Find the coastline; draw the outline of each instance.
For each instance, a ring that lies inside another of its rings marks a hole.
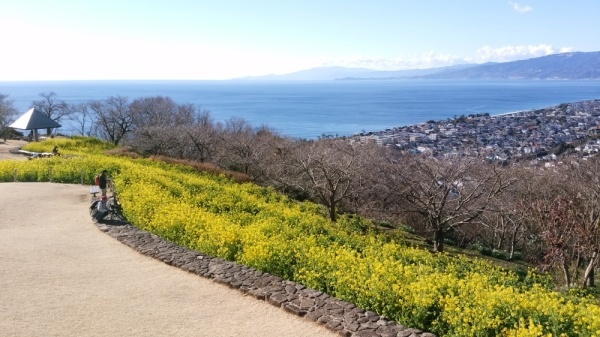
[[[594,99],[561,104],[539,109],[507,113],[498,115],[462,116],[450,120],[399,127],[381,132],[356,135],[350,138],[352,142],[366,143],[373,142],[379,145],[388,146],[412,153],[428,153],[435,156],[452,156],[459,155],[481,157],[494,161],[534,159],[534,163],[554,161],[561,155],[565,144],[570,144],[580,158],[592,155],[600,149],[600,142],[594,137],[600,133],[597,123],[600,112],[600,99]],[[524,118],[512,118],[516,114]]]

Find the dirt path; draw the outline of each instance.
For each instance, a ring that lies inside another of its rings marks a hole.
[[[17,140],[8,140],[5,142],[0,138],[0,160],[5,159],[9,159],[26,160],[28,156],[15,154],[10,152],[17,150],[29,142]]]
[[[97,228],[90,218],[87,207],[90,199],[87,186],[44,183],[0,183],[0,335],[5,336],[334,336],[335,334],[323,327],[231,289],[142,255],[123,245]]]

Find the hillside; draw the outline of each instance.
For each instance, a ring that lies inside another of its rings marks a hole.
[[[465,69],[443,71],[438,73],[421,76],[417,78],[440,79],[568,79],[572,80],[581,79],[600,79],[600,52],[591,52],[589,53],[578,52],[574,53],[568,53],[558,54],[524,60],[502,63],[493,63],[485,64]]]
[[[532,271],[518,273],[495,266],[484,260],[446,254],[436,254],[375,230],[371,221],[348,214],[341,214],[337,222],[330,222],[322,206],[309,202],[299,202],[268,188],[252,184],[239,184],[224,177],[200,172],[192,167],[155,160],[114,156],[98,153],[108,145],[92,139],[74,138],[49,140],[28,145],[27,150],[44,152],[56,145],[63,149],[64,156],[28,161],[0,161],[0,181],[43,181],[48,181],[50,170],[53,181],[63,184],[90,181],[99,167],[106,168],[111,174],[114,187],[118,192],[125,219],[134,226],[206,255],[236,262],[248,267],[294,282],[350,303],[361,309],[372,311],[377,318],[382,315],[402,324],[446,336],[537,336],[541,335],[594,336],[600,329],[600,309],[591,298],[578,297],[577,293],[563,295],[554,291],[547,277]]]
[[[600,52],[574,52],[551,55],[516,61],[500,63],[472,64],[464,64],[438,68],[385,71],[362,68],[332,67],[321,67],[309,69],[287,74],[247,77],[237,80],[286,81],[341,80],[386,80],[409,79],[554,79],[581,80],[600,79]]]

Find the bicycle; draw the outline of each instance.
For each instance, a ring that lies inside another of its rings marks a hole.
[[[121,206],[118,200],[115,192],[113,190],[113,195],[107,198],[105,202],[99,199],[92,200],[90,207],[90,215],[99,222],[104,221],[110,220],[112,222],[116,221],[121,223],[124,219],[121,214]]]

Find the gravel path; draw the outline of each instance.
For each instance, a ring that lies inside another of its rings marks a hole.
[[[332,336],[337,335],[324,327],[229,288],[140,254],[99,230],[89,216],[88,208],[90,197],[86,186],[44,183],[0,183],[0,335],[5,336]]]

